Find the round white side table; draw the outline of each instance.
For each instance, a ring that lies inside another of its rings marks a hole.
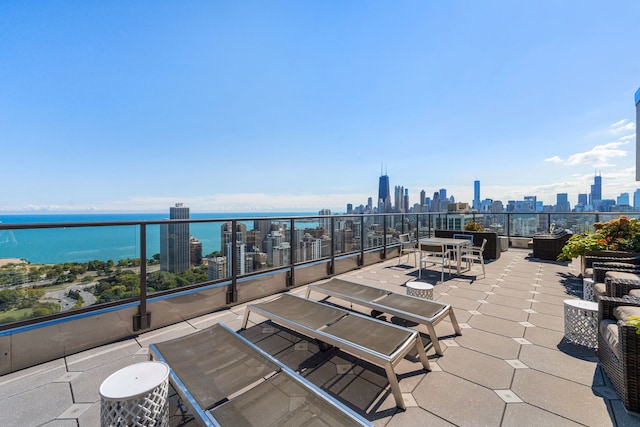
[[[417,281],[410,281],[405,284],[406,286],[406,291],[407,295],[409,295],[431,300],[433,299],[433,293],[434,285],[428,283]]]
[[[564,337],[570,342],[592,348],[597,348],[597,339],[598,303],[582,300],[570,299],[564,301]]]
[[[102,382],[99,391],[101,398],[101,411],[100,418],[102,427],[138,426],[151,427],[168,426],[168,384],[169,368],[165,363],[154,361],[149,361],[130,365],[113,373]]]
[[[587,301],[594,301],[594,280],[589,278],[584,278],[583,281],[583,299]]]

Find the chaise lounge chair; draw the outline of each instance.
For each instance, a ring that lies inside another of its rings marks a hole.
[[[388,314],[416,323],[423,324],[427,327],[434,349],[439,356],[443,354],[434,326],[448,316],[457,335],[461,335],[461,331],[451,306],[449,305],[412,296],[397,293],[341,279],[334,278],[325,283],[308,286],[305,298],[309,298],[312,291],[360,305],[379,312]]]
[[[165,363],[171,368],[170,381],[199,423],[206,426],[291,426],[309,425],[320,426],[372,426],[372,424],[278,361],[224,325],[219,324],[187,336],[149,346],[152,357]]]
[[[247,305],[242,327],[246,328],[250,314],[254,312],[280,325],[312,338],[333,346],[373,364],[384,368],[397,406],[402,409],[406,408],[394,368],[414,347],[425,370],[430,370],[429,362],[418,332],[369,317],[290,294],[282,294],[276,298],[266,302]]]

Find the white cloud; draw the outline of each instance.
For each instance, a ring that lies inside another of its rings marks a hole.
[[[610,125],[610,133],[614,134],[618,134],[633,130],[635,129],[635,124],[627,119],[623,119]]]
[[[556,163],[563,163],[564,161],[563,159],[558,156],[553,156],[544,160],[545,162]]]
[[[628,153],[627,151],[620,148],[622,146],[628,144],[628,142],[623,142],[617,141],[594,147],[589,151],[574,154],[568,157],[565,163],[567,165],[578,165],[589,164],[597,167],[612,166],[614,165],[610,163],[610,159],[622,157],[626,157]]]

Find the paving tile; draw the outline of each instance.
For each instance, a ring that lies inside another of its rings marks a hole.
[[[554,330],[560,332],[564,332],[564,318],[562,317],[554,316],[538,313],[534,314],[529,314],[529,322],[539,327]]]
[[[465,310],[472,310],[477,309],[481,305],[476,300],[458,297],[450,295],[445,296],[441,296],[435,299],[439,302],[451,305],[457,308]]]
[[[529,367],[540,371],[576,382],[588,386],[592,386],[597,364],[577,358],[569,357],[563,352],[536,345],[531,345],[527,346],[523,346],[520,353],[519,359]]]
[[[393,417],[385,427],[404,427],[419,426],[442,427],[453,427],[454,425],[430,413],[419,407],[410,407],[405,411],[400,411],[396,414]]]
[[[43,424],[56,418],[67,408],[69,408],[73,403],[71,390],[68,383],[50,383],[42,386],[28,390],[20,394],[12,396],[6,399],[0,400],[0,420],[3,426],[23,426],[27,425],[36,426]]]
[[[468,322],[471,327],[509,337],[523,337],[525,328],[516,322],[490,316],[475,316]]]
[[[475,300],[480,299],[484,299],[487,295],[482,291],[463,288],[455,288],[448,291],[449,295],[456,297],[471,299]]]
[[[504,306],[509,307],[522,309],[527,308],[531,308],[531,303],[521,298],[517,298],[500,295],[496,294],[497,295],[490,295],[486,298],[490,303]]]
[[[464,330],[464,335],[455,338],[456,343],[463,347],[503,359],[517,359],[520,349],[520,345],[512,339],[496,334],[474,329]]]
[[[525,403],[515,403],[507,405],[501,427],[541,426],[570,427],[578,427],[582,425],[567,419]]]
[[[8,374],[0,376],[0,400],[40,387],[51,382],[55,381],[66,373],[65,360],[61,358]]]
[[[590,387],[586,386],[532,369],[523,369],[515,371],[513,384],[511,388],[523,401],[527,403],[578,423],[593,426],[605,426],[612,425],[604,399],[594,395]]]
[[[110,363],[114,361],[128,357],[136,353],[142,346],[134,339],[132,338],[127,340],[107,345],[77,353],[66,357],[67,365],[69,371],[82,371],[87,370]]]
[[[564,336],[563,332],[561,332],[543,328],[526,328],[524,338],[534,344],[544,346],[550,348],[556,349],[561,342]]]
[[[505,389],[510,387],[514,371],[514,368],[503,360],[461,347],[448,348],[447,355],[439,360],[438,364],[444,371],[465,379],[474,383],[493,389]]]
[[[530,292],[531,286],[527,285],[525,289],[521,290],[517,289],[512,289],[504,286],[500,288],[495,290],[496,295],[503,296],[511,297],[524,300],[531,297],[531,293]]]
[[[515,321],[524,321],[528,320],[528,314],[521,309],[517,308],[514,308],[496,304],[491,304],[487,305],[483,305],[477,310],[483,314],[503,319]]]
[[[506,404],[496,393],[491,390],[445,372],[432,372],[417,386],[414,395],[420,407],[458,426],[499,426]]]

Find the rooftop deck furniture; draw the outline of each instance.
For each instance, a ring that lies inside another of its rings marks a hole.
[[[101,399],[100,416],[101,426],[117,426],[121,425],[134,426],[166,426],[169,422],[168,384],[169,368],[165,363],[154,361],[147,361],[129,365],[115,372],[103,381],[99,389]]]
[[[593,279],[595,283],[604,283],[605,279],[605,274],[609,271],[615,271],[636,273],[640,273],[640,255],[630,252],[606,250],[600,251],[586,251],[583,260],[583,269],[582,273],[584,277]]]
[[[594,302],[576,299],[568,299],[564,301],[564,336],[566,340],[572,343],[592,348],[597,347],[598,304]]]
[[[382,313],[387,313],[427,327],[434,349],[439,356],[443,354],[434,326],[442,320],[449,317],[456,334],[461,335],[461,331],[452,308],[450,305],[385,290],[341,279],[333,278],[327,282],[321,284],[309,285],[307,289],[306,297],[309,298],[312,291],[357,304]]]
[[[414,347],[425,370],[430,370],[430,365],[418,332],[376,319],[286,293],[272,300],[247,306],[242,327],[246,328],[250,314],[254,312],[280,325],[312,338],[333,346],[380,367],[384,368],[397,406],[402,409],[406,407],[394,368]]]
[[[483,253],[484,253],[484,249],[487,243],[487,239],[483,239],[481,246],[477,247],[478,246],[473,246],[465,251],[462,255],[462,261],[466,261],[470,270],[471,263],[477,261],[481,263],[483,273],[483,277],[486,277],[486,273],[485,269]]]
[[[625,321],[629,316],[640,316],[640,300],[633,298],[614,298],[605,296],[599,300],[599,313],[598,344],[597,355],[600,362],[625,407],[629,412],[640,415],[640,335],[636,333],[636,326],[626,325]]]
[[[414,265],[417,265],[417,255],[419,251],[416,244],[416,241],[411,241],[410,234],[399,234],[400,247],[400,251],[398,259],[398,265],[400,265],[401,261],[403,255],[407,254],[407,262],[411,253],[413,253],[414,257]]]
[[[421,278],[422,274],[422,268],[430,266],[436,266],[440,265],[441,273],[441,282],[444,282],[444,274],[445,264],[448,263],[449,274],[451,270],[451,250],[448,249],[445,243],[422,239],[418,242],[418,247],[420,251],[420,257],[418,273],[418,277]]]
[[[640,289],[640,271],[636,270],[618,270],[616,269],[611,271],[607,270],[602,281],[598,282],[594,279],[587,278],[583,279],[584,282],[593,281],[593,301],[598,301],[602,296],[619,297],[623,297],[629,294],[630,291],[634,289]]]
[[[168,364],[171,368],[170,379],[171,383],[200,423],[207,426],[298,426],[302,425],[333,426],[341,425],[352,426],[373,426],[369,422],[281,363],[223,324],[216,325],[190,335],[149,346],[152,357]]]
[[[473,236],[473,240],[472,244],[479,247],[482,243],[482,239],[487,239],[487,243],[483,252],[483,257],[485,261],[490,260],[499,259],[501,254],[501,248],[498,239],[497,232],[485,231],[438,230],[435,230],[435,237],[453,238],[454,234],[464,234]]]
[[[548,260],[555,261],[562,251],[562,248],[572,235],[572,234],[565,230],[558,233],[554,233],[534,235],[533,240],[533,257],[544,260]]]

